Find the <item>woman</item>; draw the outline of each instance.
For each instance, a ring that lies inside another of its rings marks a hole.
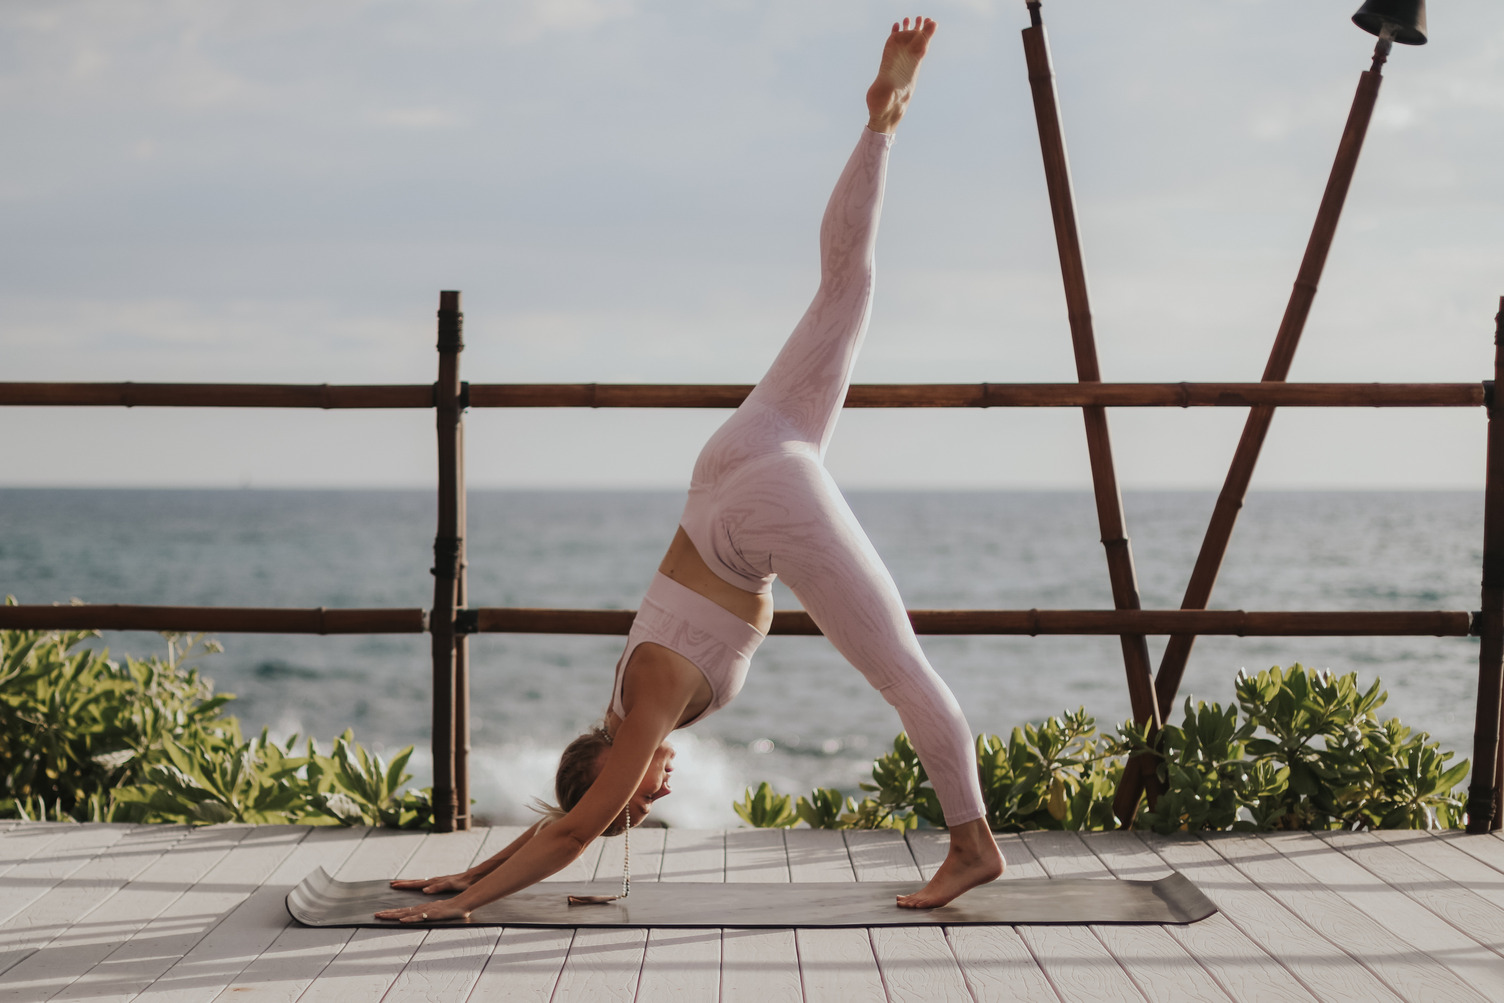
[[[669,789],[673,752],[664,739],[725,704],[740,690],[750,658],[772,621],[771,582],[780,576],[833,644],[895,707],[942,803],[951,839],[946,860],[922,890],[897,898],[900,907],[935,907],[1001,874],[1004,862],[986,823],[969,728],[953,695],[924,659],[893,581],[822,464],[869,314],[874,247],[888,149],[911,96],[919,65],[937,26],[930,18],[903,19],[888,35],[878,76],[868,92],[869,122],[832,195],[821,226],[822,279],[815,299],[764,378],[730,419],[713,435],[698,458],[680,527],[639,610],[620,661],[605,725],[577,739],[565,752],[555,786],[561,808],[491,859],[460,875],[392,883],[394,887],[460,893],[449,899],[375,915],[410,922],[467,917],[471,910],[551,875],[573,861],[594,838],[639,824]]]

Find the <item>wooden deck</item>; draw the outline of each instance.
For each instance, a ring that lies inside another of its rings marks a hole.
[[[441,836],[358,829],[222,826],[208,828],[0,823],[0,1000],[754,1000],[1091,1000],[1504,1000],[1504,838],[1411,832],[1165,838],[1126,833],[1005,836],[1010,877],[1077,874],[1157,877],[1174,868],[1194,879],[1222,911],[1188,927],[991,927],[781,930],[306,929],[290,925],[282,899],[316,865],[347,879],[450,872],[503,846],[517,830],[496,828]],[[936,865],[944,843],[932,833],[641,830],[633,836],[634,880],[757,882],[916,880]],[[620,840],[601,841],[561,879],[620,874]]]

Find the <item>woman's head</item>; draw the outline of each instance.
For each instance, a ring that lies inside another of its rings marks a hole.
[[[610,733],[603,727],[595,726],[573,740],[562,753],[555,779],[556,808],[548,813],[561,816],[572,810],[584,796],[599,775],[612,741]],[[617,835],[626,829],[626,815],[629,811],[633,826],[641,823],[650,811],[653,802],[669,793],[668,778],[673,769],[674,750],[665,742],[656,751],[637,790],[628,803],[626,811],[605,830],[604,835]]]
[[[555,779],[555,797],[560,815],[573,809],[588,790],[600,772],[604,756],[611,743],[611,737],[603,726],[595,726],[578,736],[566,747],[561,756]]]

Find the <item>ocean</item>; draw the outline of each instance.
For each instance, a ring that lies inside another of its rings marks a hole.
[[[21,601],[257,606],[428,607],[435,502],[430,491],[4,489],[0,491],[0,591]],[[1482,492],[1264,492],[1249,497],[1213,597],[1213,607],[1246,609],[1474,609],[1480,596]],[[654,813],[672,826],[719,827],[737,824],[730,802],[762,779],[790,794],[831,785],[852,791],[900,728],[895,712],[821,638],[773,637],[760,650],[744,691],[729,707],[673,738],[679,752],[675,791]],[[851,502],[912,608],[1110,608],[1112,599],[1089,492],[852,492]],[[673,532],[682,501],[680,492],[471,491],[468,534],[471,605],[634,608]],[[366,746],[386,753],[412,743],[417,784],[430,781],[427,636],[322,637],[233,635],[202,665],[247,730],[330,739],[349,726]],[[621,638],[483,634],[471,639],[475,812],[498,823],[528,820],[527,801],[548,794],[559,748],[604,712]],[[1454,638],[1202,638],[1193,653],[1181,695],[1227,703],[1237,671],[1297,662],[1383,681],[1391,697],[1384,711],[1469,756],[1477,666],[1477,641]],[[922,645],[962,703],[974,731],[998,732],[1083,704],[1105,730],[1130,715],[1120,651],[1115,637],[928,637]],[[1132,492],[1124,503],[1145,608],[1177,607],[1215,498],[1210,492]],[[156,634],[110,633],[99,641],[116,653],[147,654],[166,648]],[[778,608],[798,606],[778,585]],[[1164,639],[1149,639],[1156,660]]]

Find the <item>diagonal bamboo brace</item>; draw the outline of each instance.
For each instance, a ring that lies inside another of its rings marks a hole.
[[[1264,382],[1285,382],[1314,299],[1382,82],[1381,68],[1388,51],[1388,40],[1380,40],[1371,69],[1362,74],[1292,292],[1262,378]],[[1275,410],[1271,405],[1258,405],[1251,408],[1206,533],[1181,605],[1181,609],[1206,609]],[[1170,714],[1195,640],[1195,635],[1173,635],[1168,642],[1155,680],[1161,714]]]
[[[1048,43],[1037,0],[1029,0],[1031,24],[1022,35],[1056,237],[1078,378],[1081,383],[1100,383],[1087,283],[1074,204],[1074,198]],[[1106,411],[1100,404],[1082,407],[1100,531],[1104,545],[1115,607],[1123,611],[1141,608],[1130,543],[1126,535],[1121,496],[1115,473]],[[1156,733],[1161,723],[1145,636],[1125,634],[1120,637],[1131,704],[1135,720],[1151,723]],[[1113,809],[1125,825],[1130,823],[1137,807],[1137,788],[1130,797],[1120,796]]]

